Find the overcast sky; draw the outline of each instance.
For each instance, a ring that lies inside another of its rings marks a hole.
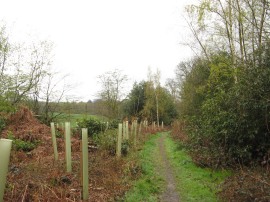
[[[129,78],[129,88],[134,81],[138,81],[145,80],[147,76],[147,70],[150,65],[153,71],[157,68],[161,71],[162,83],[168,78],[174,76],[174,70],[179,62],[191,56],[191,51],[186,47],[180,44],[183,36],[187,31],[184,25],[183,13],[184,5],[192,3],[188,0],[76,0],[2,0],[1,5],[0,20],[3,20],[10,28],[13,37],[21,38],[19,40],[29,40],[26,35],[34,36],[42,40],[44,39],[52,41],[55,45],[54,50],[55,55],[53,66],[62,72],[71,74],[70,78],[72,82],[80,84],[73,93],[85,100],[94,99],[99,88],[97,81],[97,76],[107,71],[118,69],[122,70]]]

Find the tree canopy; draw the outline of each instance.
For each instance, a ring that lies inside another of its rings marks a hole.
[[[269,128],[270,84],[269,47],[270,43],[269,36],[269,2],[265,0],[261,1],[237,0],[219,0],[213,1],[205,0],[196,5],[187,6],[187,20],[194,42],[188,44],[198,55],[189,61],[180,63],[177,68],[175,80],[179,83],[179,109],[181,118],[186,121],[193,150],[202,156],[206,155],[202,163],[208,162],[205,159],[211,157],[213,165],[227,164],[239,162],[248,164],[253,161],[261,161],[267,157],[270,146],[270,132]]]

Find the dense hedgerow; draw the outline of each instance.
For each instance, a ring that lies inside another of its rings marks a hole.
[[[187,128],[193,150],[199,154],[208,156],[201,160],[210,159],[214,160],[215,164],[227,164],[237,162],[248,164],[255,161],[261,161],[267,158],[270,147],[270,123],[269,119],[270,115],[270,66],[269,62],[270,54],[269,49],[265,49],[264,59],[255,66],[249,65],[235,67],[231,63],[230,55],[225,53],[220,53],[213,56],[211,62],[201,60],[193,61],[192,68],[187,75],[182,85],[180,110],[182,114],[181,117],[185,119],[189,123]]]

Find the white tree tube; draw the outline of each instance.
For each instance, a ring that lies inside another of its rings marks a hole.
[[[54,152],[54,158],[56,162],[58,159],[58,155],[57,144],[56,140],[55,127],[54,123],[52,121],[51,126],[52,140]]]
[[[10,155],[12,144],[12,140],[6,139],[0,139],[0,175],[0,202],[3,202],[5,186],[6,186],[6,179],[8,171],[8,167],[10,159]]]
[[[134,123],[134,146],[136,149],[137,143],[137,120],[135,120]]]
[[[83,194],[83,200],[88,200],[89,196],[89,191],[88,187],[89,183],[88,164],[88,133],[87,128],[83,128],[82,131],[82,164],[82,176]]]
[[[129,123],[130,122],[126,121],[126,139],[129,140]]]
[[[118,129],[118,133],[117,144],[117,148],[116,153],[117,157],[121,157],[121,151],[122,137],[122,130],[123,132],[122,128],[122,124],[120,123],[119,122]]]
[[[71,172],[72,171],[71,160],[71,141],[70,132],[71,134],[70,128],[70,124],[71,123],[67,122],[65,124],[65,144],[66,160],[66,164],[67,172]]]

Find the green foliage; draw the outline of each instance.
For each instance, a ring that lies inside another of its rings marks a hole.
[[[267,129],[268,125],[266,118],[270,114],[267,110],[269,103],[266,98],[270,96],[269,91],[266,86],[270,85],[269,79],[270,75],[269,67],[260,67],[244,69],[239,68],[237,74],[236,74],[231,66],[227,65],[228,66],[221,65],[221,66],[213,68],[214,73],[210,75],[208,86],[212,89],[207,92],[207,98],[202,106],[204,112],[202,118],[202,128],[205,134],[211,135],[211,139],[215,141],[216,145],[221,145],[231,159],[239,160],[244,163],[247,163],[257,158],[262,159],[270,147],[269,129]],[[237,82],[233,81],[236,76]]]
[[[15,107],[11,105],[11,103],[6,100],[0,95],[0,112],[10,113],[15,111]]]
[[[178,116],[178,114],[175,103],[174,104],[173,99],[169,92],[164,88],[162,88],[160,92],[160,95],[159,106],[161,106],[159,109],[160,123],[163,121],[165,125],[168,125],[172,123],[174,119],[176,119]]]
[[[20,139],[16,139],[10,130],[9,132],[8,130],[8,139],[9,139],[13,140],[12,145],[13,148],[18,151],[21,150],[25,152],[27,152],[31,151],[36,148],[38,143],[40,142],[38,141],[31,142],[29,141],[24,141]]]
[[[157,101],[154,91],[158,94],[158,104],[159,118],[160,124],[162,120],[166,125],[171,123],[178,115],[176,107],[172,97],[168,91],[164,88],[160,86],[156,87],[156,90],[153,89],[153,85],[149,82],[143,82],[138,83],[140,84],[135,83],[132,90],[127,99],[124,103],[124,111],[126,116],[133,117],[137,117],[140,119],[147,118],[152,121],[157,121],[156,112],[157,111],[156,107]]]
[[[84,119],[89,119],[102,120],[106,120],[106,117],[94,115],[86,114],[81,113],[83,114],[72,113],[68,114],[64,113],[55,113],[51,116],[54,116],[55,122],[62,123],[67,122],[67,121],[71,123],[71,127],[73,128],[78,127],[77,123],[82,121]]]
[[[117,129],[118,127],[118,125],[120,121],[116,119],[113,119],[108,122],[109,126],[108,124],[109,129]]]
[[[103,132],[98,133],[93,136],[94,143],[98,145],[103,149],[109,152],[110,154],[115,155],[116,149],[117,138],[118,134],[118,130],[114,128],[109,128],[109,129]],[[121,153],[126,157],[129,152],[130,146],[131,144],[129,140],[123,140],[122,143],[121,149]]]
[[[204,82],[195,83],[201,79],[201,74],[194,74],[198,66],[195,64],[187,76],[183,85],[181,109],[182,109],[182,117],[186,117],[189,121],[190,127],[189,136],[193,146],[193,151],[198,150],[197,155],[209,155],[203,160],[211,159],[215,162],[215,166],[223,164],[233,164],[237,162],[248,164],[253,161],[260,161],[266,157],[270,147],[269,117],[270,97],[270,90],[269,92],[270,81],[269,50],[265,48],[265,58],[260,65],[252,66],[252,65],[244,67],[240,66],[235,69],[231,63],[231,59],[228,54],[222,53],[212,56],[212,61],[205,67],[210,68],[208,77],[204,77]],[[214,164],[201,161],[202,164]],[[193,88],[193,92],[189,91]],[[222,155],[214,155],[218,153]],[[194,79],[189,78],[194,77]],[[196,110],[191,109],[196,108]]]
[[[82,120],[77,120],[77,126],[80,128],[88,128],[88,135],[91,136],[99,134],[102,132],[104,132],[109,129],[114,129],[118,128],[118,126],[119,120],[113,119],[109,121],[107,126],[107,122],[105,122],[99,119],[92,116],[91,116],[87,118],[83,118]],[[108,125],[108,129],[107,127]]]
[[[4,129],[6,125],[6,121],[4,117],[0,117],[0,135],[3,129]]]
[[[58,129],[56,129],[55,132],[56,138],[63,138],[64,136],[63,131]],[[72,134],[74,134],[73,132]]]
[[[128,153],[130,148],[130,144],[131,145],[129,140],[123,140],[122,143],[121,148],[121,152],[125,157]]]
[[[114,155],[116,150],[116,143],[118,130],[114,129],[108,129],[103,133],[97,134],[93,136],[94,142],[98,145],[103,149],[108,151],[110,154]]]
[[[269,18],[267,6],[268,1],[254,1],[252,4],[248,1],[201,1],[197,6],[193,5],[188,7],[187,11],[190,17],[188,24],[206,59],[207,63],[200,63],[195,60],[191,69],[185,76],[182,88],[180,109],[182,117],[188,120],[189,128],[189,134],[193,151],[198,150],[198,155],[207,154],[209,158],[204,158],[205,162],[208,159],[215,159],[217,165],[221,163],[231,163],[240,162],[245,164],[258,163],[269,159],[270,141],[269,119],[270,113],[269,109],[270,105],[270,68],[269,33],[266,22]],[[209,73],[204,78],[203,74],[195,74],[199,66],[204,68],[199,68],[199,72],[209,69]],[[252,34],[256,29],[259,30],[257,34]],[[253,20],[258,23],[252,24]]]
[[[135,117],[142,118],[142,116],[141,111],[143,110],[145,103],[145,94],[146,82],[143,81],[139,83],[140,84],[134,83],[133,88],[129,94],[127,100],[125,100],[123,108],[124,108],[124,112],[127,116],[131,116]]]
[[[183,68],[183,72],[185,76],[184,81],[182,82],[180,95],[181,97],[181,101],[179,107],[179,111],[181,116],[189,119],[193,119],[196,116],[201,114],[201,105],[205,98],[204,91],[205,87],[207,84],[207,80],[209,76],[210,72],[209,62],[206,60],[198,58],[197,58],[190,62],[191,69],[190,70],[186,70],[186,64],[184,63],[180,64],[180,67]]]
[[[89,119],[84,119],[80,121],[77,123],[79,128],[87,128],[88,130],[88,136],[91,136],[96,135],[102,132],[106,129],[106,123],[94,118],[87,118]]]

